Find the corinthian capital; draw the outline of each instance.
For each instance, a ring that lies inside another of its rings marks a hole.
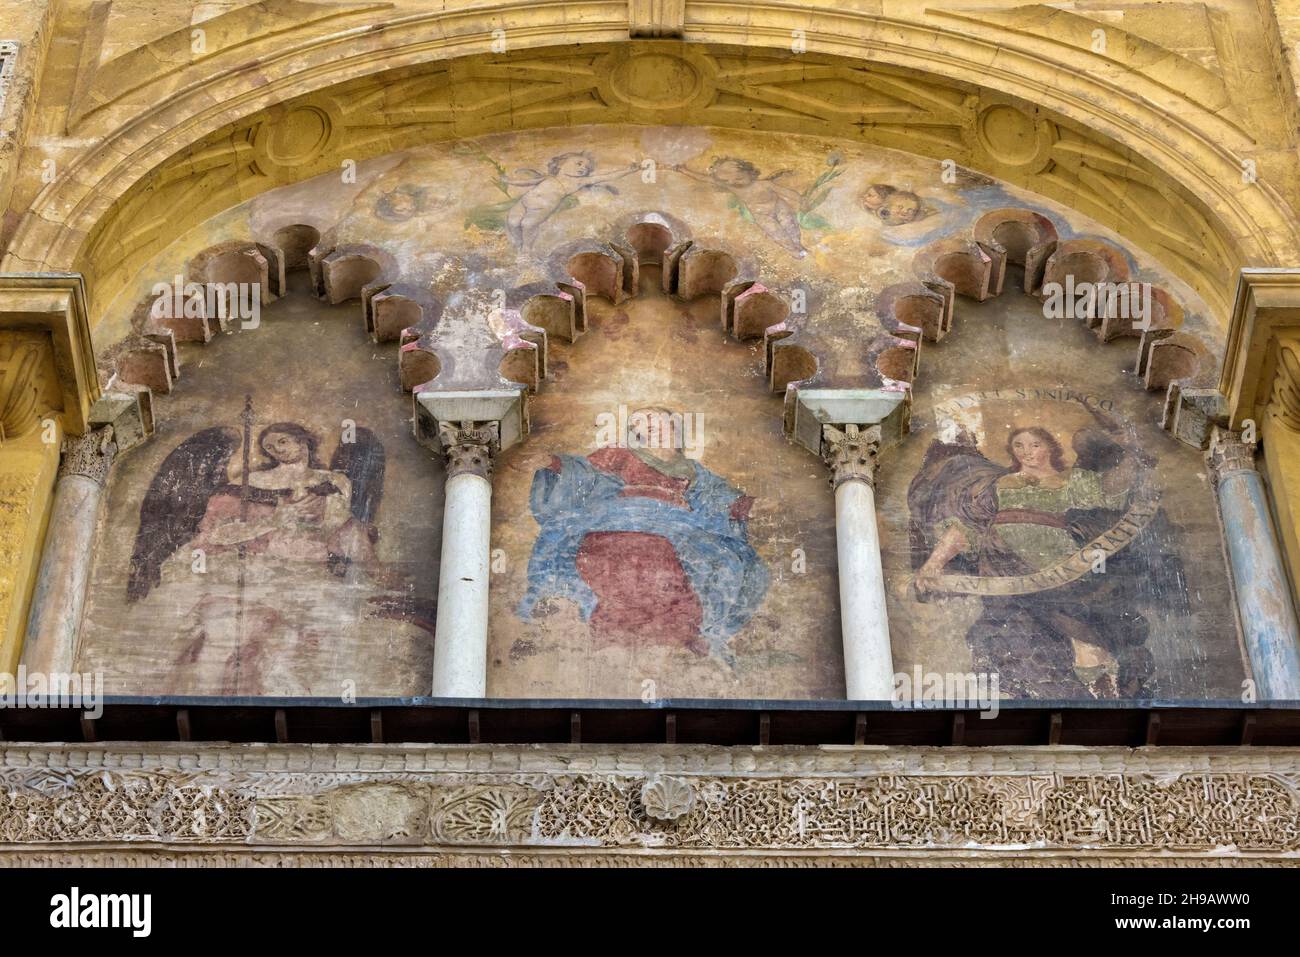
[[[1215,427],[1212,432],[1209,449],[1206,458],[1217,478],[1230,471],[1255,470],[1255,443],[1244,441],[1240,432]]]
[[[824,425],[822,457],[831,471],[831,484],[836,487],[845,482],[853,480],[862,481],[874,488],[876,461],[881,441],[881,428],[877,425],[862,427],[852,424],[842,426]]]
[[[498,422],[470,422],[439,422],[439,437],[446,460],[447,479],[463,473],[474,474],[489,480],[494,466],[495,457],[500,448]]]
[[[108,472],[119,450],[112,426],[105,426],[80,436],[65,439],[62,448],[62,455],[58,476],[80,475],[91,479],[101,486],[105,484]]]

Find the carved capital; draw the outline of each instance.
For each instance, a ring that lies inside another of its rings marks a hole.
[[[498,422],[469,422],[456,423],[439,422],[439,437],[446,460],[447,479],[463,473],[475,474],[485,479],[491,479],[495,458],[500,448]]]
[[[112,426],[105,426],[80,436],[65,439],[62,448],[62,456],[58,472],[59,478],[74,475],[83,476],[92,480],[101,486],[105,484],[109,470],[118,453],[119,448]]]
[[[1212,433],[1207,458],[1210,467],[1217,477],[1233,471],[1254,470],[1255,443],[1243,441],[1241,433],[1216,427]]]
[[[831,471],[831,485],[836,487],[845,482],[855,480],[864,482],[873,488],[877,457],[882,437],[880,425],[864,427],[852,424],[842,426],[824,425],[822,457]]]

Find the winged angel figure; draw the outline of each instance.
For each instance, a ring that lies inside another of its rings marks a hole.
[[[979,596],[983,609],[966,634],[977,670],[1000,673],[1002,689],[1017,697],[1066,699],[1150,697],[1154,690],[1154,661],[1148,646],[1149,622],[1139,609],[1144,605],[1182,616],[1189,612],[1181,564],[1169,544],[1169,532],[1161,512],[1147,503],[1151,460],[1104,429],[1082,428],[1072,435],[1073,463],[1054,434],[1040,425],[1016,427],[1006,438],[1007,467],[986,458],[969,435],[959,435],[957,443],[933,442],[908,491],[915,587],[922,600],[943,600],[955,594]],[[1103,546],[1110,550],[1108,565],[1097,561]]]
[[[209,427],[190,436],[166,457],[147,490],[128,575],[127,600],[180,616],[185,639],[172,671],[181,687],[191,685],[198,674],[206,687],[217,677],[222,694],[337,694],[336,670],[355,660],[357,631],[396,617],[432,631],[432,612],[416,608],[409,589],[375,561],[378,532],[373,521],[382,497],[385,469],[384,447],[370,429],[356,427],[354,442],[340,442],[327,468],[320,462],[317,436],[299,423],[277,422],[261,429],[253,449],[250,412],[246,409],[244,437],[230,427]]]

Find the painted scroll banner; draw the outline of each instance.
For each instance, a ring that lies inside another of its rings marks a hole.
[[[1030,594],[1061,586],[1076,581],[1092,571],[1099,556],[1110,557],[1126,546],[1147,526],[1158,511],[1158,500],[1153,497],[1133,503],[1117,524],[1065,559],[1041,571],[1026,576],[940,576],[935,591],[956,594],[991,596],[1006,596]]]
[[[999,445],[990,438],[1005,431],[1009,436],[1054,421],[1057,434],[1071,433],[1068,445],[1075,454],[1074,465],[1098,475],[1116,466],[1114,460],[1107,464],[1107,447],[1128,449],[1128,455],[1141,462],[1146,458],[1136,451],[1132,436],[1125,436],[1125,425],[1114,418],[1113,399],[1060,385],[1053,388],[1008,388],[957,395],[935,405],[934,415],[941,434],[960,444],[960,435],[986,449]],[[1023,575],[940,575],[934,581],[931,594],[991,596],[1015,596],[1033,594],[1068,585],[1093,572],[1099,558],[1108,558],[1128,546],[1150,523],[1158,511],[1159,492],[1141,475],[1134,477],[1122,518],[1106,531],[1038,571]],[[972,468],[998,469],[1003,466],[981,455]],[[1054,465],[1059,475],[1073,472],[1063,458]],[[1064,409],[1076,409],[1074,425],[1066,425]],[[1007,452],[1013,472],[1021,468],[1008,444]],[[998,413],[997,409],[1031,408],[1031,413]],[[1057,455],[1065,454],[1057,444]],[[1035,565],[1032,557],[1021,555]]]

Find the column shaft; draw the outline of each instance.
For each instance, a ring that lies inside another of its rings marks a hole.
[[[1228,471],[1220,477],[1219,502],[1224,525],[1245,643],[1255,676],[1260,700],[1300,700],[1300,632],[1281,561],[1260,474],[1253,470]]]
[[[893,666],[873,488],[865,481],[849,479],[835,489],[838,566],[843,648],[847,696],[851,700],[886,700],[891,697],[893,686]]]
[[[49,522],[28,617],[22,661],[29,672],[64,673],[72,671],[78,647],[78,637],[91,572],[94,541],[107,475],[119,450],[112,425],[64,441]]]
[[[836,502],[836,529],[841,623],[847,698],[851,700],[890,700],[893,692],[893,666],[879,538],[874,499],[874,477],[881,436],[880,426],[860,427],[852,424],[843,427],[823,426],[823,457],[831,470]]]
[[[1244,641],[1254,674],[1258,700],[1300,700],[1300,631],[1269,510],[1267,496],[1260,474],[1254,469],[1253,448],[1234,435],[1216,430],[1211,444],[1210,459],[1218,474],[1218,497]]]
[[[438,603],[434,642],[433,695],[437,697],[485,698],[489,599],[491,504],[491,470],[497,442],[495,425],[477,427],[471,422],[456,426],[443,423],[439,427],[447,464]]]
[[[103,487],[92,479],[78,475],[65,475],[58,481],[29,617],[22,661],[29,672],[64,673],[72,671],[91,568],[92,547],[103,495]]]

